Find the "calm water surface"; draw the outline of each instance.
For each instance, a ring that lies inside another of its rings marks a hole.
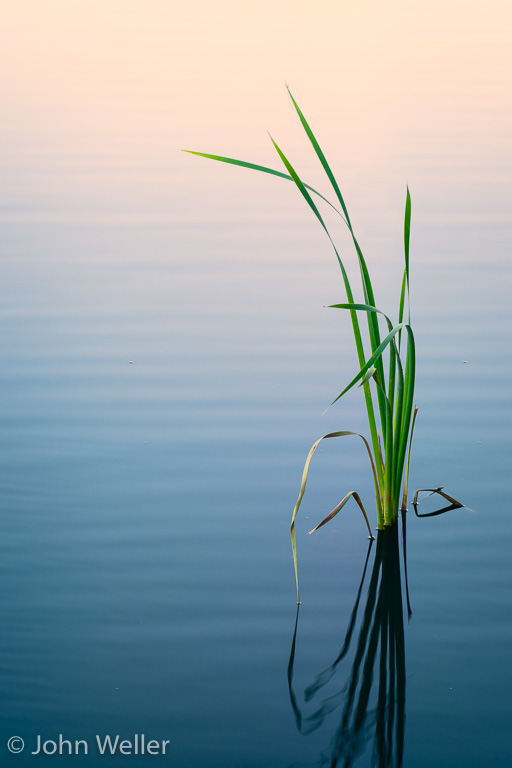
[[[113,157],[62,146],[24,160],[26,145],[10,136],[15,153],[2,155],[7,183],[0,215],[2,242],[1,554],[2,614],[0,661],[2,764],[24,766],[39,761],[96,766],[120,763],[219,768],[387,764],[381,750],[402,751],[406,768],[511,765],[509,728],[512,717],[510,643],[512,629],[510,477],[511,178],[510,158],[490,152],[473,159],[470,126],[457,156],[421,154],[413,141],[402,149],[413,197],[412,296],[419,360],[416,402],[420,405],[411,474],[411,488],[442,485],[467,508],[432,517],[407,516],[408,566],[412,620],[387,594],[398,576],[376,545],[369,552],[364,523],[351,507],[313,538],[305,534],[351,488],[357,489],[372,510],[371,478],[360,446],[332,443],[316,454],[298,529],[302,605],[297,621],[288,527],[307,449],[317,437],[334,429],[365,429],[359,391],[321,417],[322,411],[352,375],[354,361],[347,319],[322,307],[344,299],[335,263],[320,230],[285,183],[183,157],[158,163],[119,147]],[[405,178],[384,164],[360,180],[349,165],[347,199],[375,278],[377,302],[392,313],[396,302]],[[95,747],[95,734],[170,741],[167,757],[100,757]],[[90,754],[62,758],[30,754],[41,740],[57,738],[87,740]],[[25,752],[11,755],[4,746],[13,734],[26,740]],[[183,201],[174,189],[189,175]]]

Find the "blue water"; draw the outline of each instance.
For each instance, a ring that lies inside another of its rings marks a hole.
[[[297,611],[288,527],[307,450],[317,437],[336,428],[364,430],[360,391],[322,416],[323,410],[353,374],[354,360],[347,318],[322,306],[343,299],[335,263],[319,229],[286,199],[282,222],[263,209],[232,222],[229,206],[209,218],[201,208],[184,217],[160,198],[151,217],[152,200],[134,206],[121,195],[114,205],[99,186],[80,195],[73,179],[64,178],[44,208],[32,195],[2,214],[1,526],[0,745],[3,765],[28,765],[36,761],[105,766],[121,762],[214,768],[371,764],[378,718],[377,660],[358,745],[347,762],[335,762],[337,739],[348,744],[349,731],[339,736],[350,676],[355,664],[375,549],[371,551],[351,645],[331,680],[310,702],[303,693],[336,659],[342,647],[365,565],[368,543],[363,521],[352,507],[312,538],[305,534],[351,489],[359,490],[373,515],[371,478],[363,450],[354,441],[333,441],[317,452],[297,526],[302,605],[294,645],[293,691],[304,718],[313,715],[324,699],[330,704],[318,728],[305,735],[298,732],[287,679]],[[511,765],[512,674],[508,650],[512,630],[510,472],[510,222],[482,218],[472,225],[470,202],[464,220],[440,218],[434,201],[422,205],[421,196],[413,212],[413,312],[419,357],[416,401],[419,405],[410,488],[442,486],[467,506],[433,518],[408,515],[408,571],[412,618],[404,610],[405,720],[401,727],[406,768]],[[399,258],[401,209],[389,224],[383,211],[364,223],[368,256],[387,307],[395,300]],[[167,756],[100,756],[95,747],[96,734],[169,741]],[[89,755],[33,755],[38,739],[57,741],[59,736],[88,742]],[[26,740],[24,753],[10,754],[4,744],[14,734]],[[429,181],[420,164],[415,172],[417,189]],[[215,167],[196,171],[202,184]]]

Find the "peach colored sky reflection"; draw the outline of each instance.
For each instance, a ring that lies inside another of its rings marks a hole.
[[[216,173],[217,183],[232,184],[233,175],[178,153],[180,147],[228,154],[278,166],[279,162],[265,133],[268,128],[307,174],[314,164],[289,105],[283,85],[287,81],[314,126],[334,167],[352,184],[356,209],[368,194],[376,202],[390,196],[390,208],[402,201],[405,178],[411,183],[422,174],[422,188],[439,186],[440,176],[447,176],[436,193],[443,199],[468,195],[468,176],[497,184],[494,215],[506,214],[501,186],[504,169],[510,174],[511,99],[510,4],[495,2],[371,2],[347,3],[319,1],[316,5],[294,2],[190,2],[91,0],[84,2],[21,0],[4,8],[0,38],[0,95],[3,107],[1,162],[10,184],[0,192],[4,203],[23,205],[26,185],[42,207],[48,199],[59,205],[59,191],[79,209],[101,179],[109,201],[127,184],[123,173],[144,175],[139,199],[133,190],[133,205],[148,199],[148,193],[168,189],[162,207],[171,205],[176,215],[190,216],[193,203],[203,204],[198,182]],[[235,197],[249,194],[255,179],[241,176]],[[68,190],[74,172],[80,180],[80,190]],[[208,197],[208,215],[216,215],[217,210]],[[281,192],[268,185],[270,199]]]

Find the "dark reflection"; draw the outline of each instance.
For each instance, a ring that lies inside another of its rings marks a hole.
[[[324,697],[310,716],[303,715],[293,688],[293,680],[299,608],[297,614],[288,668],[288,679],[290,698],[298,730],[305,735],[319,728],[330,714],[338,710],[336,718],[337,725],[327,752],[321,754],[317,766],[353,766],[374,740],[370,766],[381,768],[399,768],[403,762],[405,719],[405,662],[404,627],[398,534],[398,525],[378,532],[373,565],[369,579],[365,604],[361,599],[372,547],[371,542],[368,552],[355,603],[341,648],[334,662],[326,669],[322,671],[305,691],[304,699],[307,704],[324,692]],[[339,673],[344,676],[338,692],[328,694],[324,687]],[[344,675],[342,660],[351,658],[348,676]],[[362,615],[357,635],[357,616],[361,611]]]

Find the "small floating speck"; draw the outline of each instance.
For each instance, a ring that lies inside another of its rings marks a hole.
[[[129,361],[130,364],[134,364],[134,361],[132,360]]]
[[[466,360],[464,360],[463,363],[466,364],[469,362]]]

